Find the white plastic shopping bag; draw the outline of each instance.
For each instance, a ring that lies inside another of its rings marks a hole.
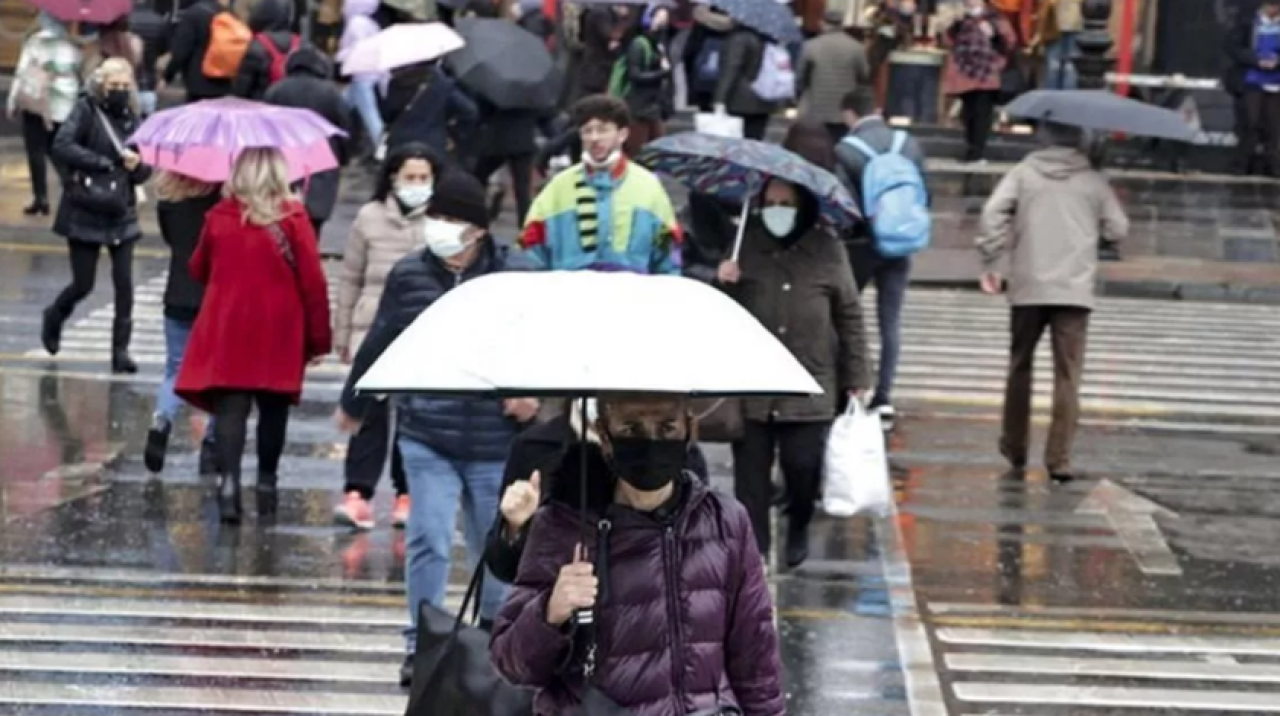
[[[695,131],[699,133],[730,138],[743,138],[744,126],[742,118],[734,116],[721,112],[714,112],[710,113],[695,113]]]
[[[882,425],[878,416],[868,413],[859,400],[852,399],[846,412],[834,421],[828,439],[824,460],[824,482],[822,504],[824,512],[834,517],[848,517],[859,514],[887,515],[890,511],[892,496]]]

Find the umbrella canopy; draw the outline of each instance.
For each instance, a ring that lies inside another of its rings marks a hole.
[[[578,271],[574,272],[507,272],[474,279],[447,293],[414,321],[379,358],[356,386],[359,390],[377,393],[410,392],[512,396],[586,396],[615,392],[667,393],[714,396],[759,395],[815,395],[823,392],[811,375],[759,321],[723,292],[695,280],[679,277]]]
[[[436,59],[463,47],[466,42],[452,29],[441,22],[394,25],[357,43],[340,56],[343,74],[380,74],[401,67]]]
[[[446,56],[444,61],[446,66],[463,86],[500,108],[541,111],[555,108],[559,96],[560,77],[550,53],[540,38],[509,21],[496,19],[464,18],[456,23],[457,30],[466,42],[465,47]]]
[[[727,201],[746,203],[760,192],[769,178],[777,177],[806,188],[818,198],[823,217],[836,226],[848,226],[859,220],[860,214],[852,197],[834,174],[777,145],[746,139],[722,137],[692,132],[686,132],[661,138],[644,146],[635,161],[659,173],[672,177],[697,192],[715,196]]]
[[[68,23],[83,22],[108,25],[133,11],[133,0],[30,0],[31,4],[58,19]]]
[[[704,4],[708,4],[723,13],[728,15],[734,20],[783,44],[803,41],[804,37],[797,25],[796,18],[790,9],[790,5],[773,0],[695,0]]]
[[[146,120],[128,141],[138,146],[144,161],[152,166],[206,181],[216,182],[227,180],[238,153],[249,148],[277,148],[283,152],[289,165],[290,178],[294,180],[338,166],[328,141],[330,137],[345,134],[311,110],[276,106],[234,98],[203,101],[159,112]]]
[[[1095,90],[1035,90],[1022,95],[1005,107],[1005,111],[1012,116],[1107,132],[1117,132],[1140,136],[1192,142],[1197,133],[1178,112],[1139,102],[1107,91]]]

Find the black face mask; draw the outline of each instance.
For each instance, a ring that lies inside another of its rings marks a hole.
[[[638,490],[649,492],[661,489],[674,482],[684,469],[687,459],[687,444],[685,440],[653,440],[645,438],[610,438],[609,443],[612,449],[611,464],[616,476]]]
[[[131,95],[130,91],[126,90],[111,90],[105,93],[104,101],[104,105],[107,110],[114,114],[121,115],[129,110]]]

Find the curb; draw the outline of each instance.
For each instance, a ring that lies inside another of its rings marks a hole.
[[[1222,283],[1202,282],[1193,283],[1164,281],[1104,281],[1099,283],[1097,293],[1099,297],[1115,298],[1191,302],[1232,303],[1258,305],[1280,305],[1280,286],[1241,286]],[[910,280],[910,287],[940,290],[960,290],[976,292],[980,289],[975,279],[940,278],[936,279]]]

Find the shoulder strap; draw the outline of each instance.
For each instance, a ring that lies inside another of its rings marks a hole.
[[[273,62],[282,58],[283,56],[280,50],[276,46],[266,31],[256,34],[255,38],[268,54]]]
[[[906,132],[899,130],[894,132],[893,140],[891,148],[889,151],[894,154],[901,154],[908,138],[908,136]]]
[[[93,109],[117,154],[123,157],[125,149],[114,128],[104,113],[95,105]]]
[[[875,150],[866,142],[860,138],[852,135],[848,135],[842,141],[856,148],[869,159],[874,159],[880,157],[879,153]]]
[[[282,227],[278,223],[274,223],[265,227],[272,236],[277,246],[279,252],[292,271],[296,271],[297,268],[294,253],[287,237]]]

